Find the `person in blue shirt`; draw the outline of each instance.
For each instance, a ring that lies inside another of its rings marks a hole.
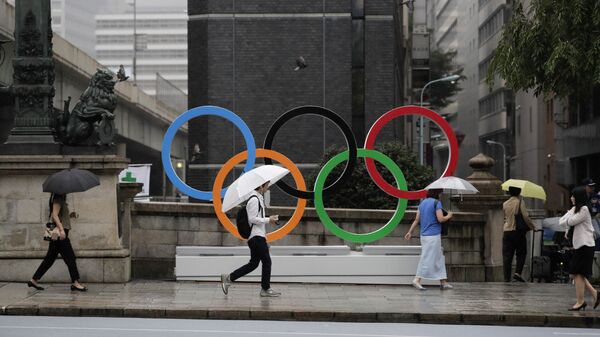
[[[421,284],[421,279],[440,280],[440,289],[444,290],[453,288],[447,281],[447,275],[445,265],[445,259],[441,242],[442,223],[451,219],[453,215],[452,212],[448,212],[445,216],[439,197],[443,190],[436,189],[428,190],[427,198],[421,201],[414,221],[405,236],[405,240],[411,240],[412,234],[418,223],[420,226],[420,238],[422,249],[420,260],[417,269],[416,275],[412,283],[414,287],[420,290],[426,290]]]

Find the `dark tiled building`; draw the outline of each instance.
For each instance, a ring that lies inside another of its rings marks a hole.
[[[394,51],[393,0],[305,0],[301,1],[249,0],[188,0],[189,106],[216,105],[230,109],[242,117],[251,129],[258,147],[262,147],[266,133],[273,122],[286,111],[299,105],[322,105],[340,114],[352,128],[366,133],[376,119],[394,106]],[[221,164],[237,153],[246,149],[242,134],[228,121],[215,117],[199,117],[189,123],[189,148],[199,145],[201,152],[191,163],[187,178],[190,185],[208,191]],[[297,163],[310,164],[319,163],[325,147],[346,146],[342,135],[332,123],[325,124],[320,116],[303,116],[288,122],[277,134],[273,147]],[[384,129],[377,141],[388,140],[398,134],[391,125]],[[295,72],[296,60],[301,55],[309,66]],[[362,92],[364,96],[364,116],[357,115],[356,102],[360,102]],[[303,169],[306,178],[315,168],[308,167]],[[360,85],[364,66],[364,93]],[[363,140],[357,140],[361,148]],[[353,119],[353,98],[355,102]]]

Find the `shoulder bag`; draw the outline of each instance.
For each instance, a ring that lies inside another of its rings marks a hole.
[[[520,232],[527,232],[531,230],[531,229],[527,224],[525,221],[520,209],[521,201],[520,199],[519,201],[519,205],[517,211],[514,216],[515,218],[516,230]]]

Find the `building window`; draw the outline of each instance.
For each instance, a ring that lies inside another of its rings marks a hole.
[[[492,54],[489,56],[483,61],[479,63],[479,80],[480,82],[484,80],[487,76],[489,68],[490,65],[493,57],[493,54]]]
[[[549,124],[553,122],[554,109],[553,104],[553,99],[552,99],[546,103],[547,117],[546,121],[548,125]]]
[[[503,111],[505,110],[505,91],[501,89],[488,95],[480,100],[479,101],[479,113],[481,117],[491,114]]]
[[[529,110],[529,126],[530,132],[533,132],[533,119],[532,108],[530,105]]]
[[[578,102],[573,97],[569,97],[569,104],[568,108],[569,114],[569,126],[576,126],[581,125],[587,123],[596,118],[600,117],[600,85],[595,85],[592,89],[590,98],[583,102]]]
[[[504,24],[504,7],[499,7],[479,28],[479,44],[480,46],[485,42],[492,37],[501,30]]]

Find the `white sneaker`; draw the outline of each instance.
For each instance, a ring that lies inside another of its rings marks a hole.
[[[427,289],[421,285],[415,278],[412,282],[412,286],[417,289],[423,291]]]
[[[228,289],[231,285],[230,275],[228,274],[221,274],[221,286],[224,293],[226,296],[228,293]]]
[[[276,292],[270,288],[266,290],[262,289],[261,288],[260,296],[263,297],[278,297],[282,294],[280,292]]]
[[[441,284],[440,287],[441,290],[446,290],[453,289],[453,286],[451,284],[445,283],[447,284]]]

